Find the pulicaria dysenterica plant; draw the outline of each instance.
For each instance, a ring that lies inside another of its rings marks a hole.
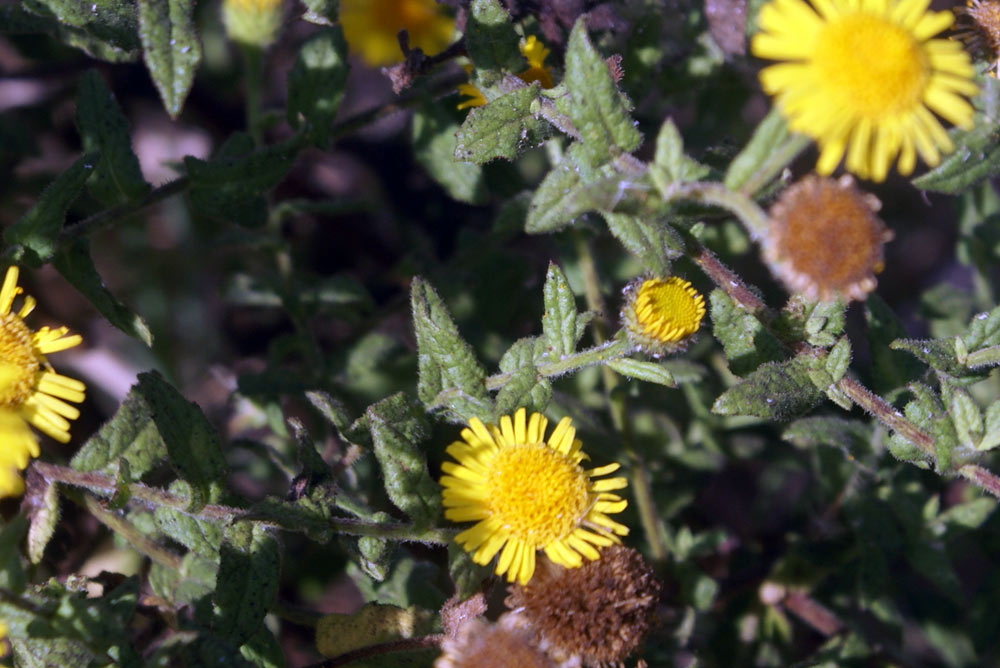
[[[548,0],[95,0],[35,0],[0,6],[0,218],[0,662],[7,666],[125,666],[571,668],[734,666],[990,666],[998,663],[1000,367],[999,0],[931,8],[928,0]]]

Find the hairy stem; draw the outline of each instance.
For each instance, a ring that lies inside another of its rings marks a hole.
[[[183,176],[153,189],[141,199],[116,206],[93,215],[63,230],[60,234],[58,242],[60,246],[80,237],[87,236],[110,226],[146,208],[187,190],[191,186],[190,178]]]
[[[126,486],[130,498],[154,507],[169,507],[199,519],[227,522],[252,521],[288,530],[302,530],[300,526],[282,524],[271,516],[258,516],[246,509],[209,503],[193,513],[189,509],[189,498],[138,483],[131,483]],[[456,533],[457,529],[432,527],[424,528],[412,524],[395,522],[381,523],[352,518],[329,518],[328,527],[336,533],[360,536],[368,536],[390,540],[418,542],[448,545]],[[32,464],[35,470],[49,482],[56,481],[70,485],[85,488],[94,493],[110,497],[118,491],[116,480],[110,476],[92,472],[82,472],[36,460]]]

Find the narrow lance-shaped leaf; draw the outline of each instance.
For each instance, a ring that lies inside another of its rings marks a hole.
[[[427,438],[429,430],[420,407],[403,393],[399,393],[370,406],[366,412],[369,421],[376,457],[382,470],[386,491],[391,501],[417,524],[425,526],[434,522],[440,513],[440,488],[430,477],[425,456],[418,445]]]
[[[62,229],[68,207],[79,195],[87,179],[93,172],[98,156],[92,153],[84,155],[76,161],[43,191],[39,199],[32,208],[4,233],[4,239],[7,244],[20,244],[30,253],[24,258],[36,266],[50,259],[55,251],[59,234]]]
[[[127,120],[101,76],[94,70],[88,70],[81,79],[77,99],[76,123],[85,151],[100,153],[100,158],[89,182],[90,192],[105,205],[119,204],[140,198],[148,192],[149,186],[143,177],[138,159],[133,150]]]
[[[40,475],[36,477],[43,486],[40,490],[32,490],[29,486],[29,491],[33,497],[28,511],[30,524],[27,537],[28,555],[32,564],[38,564],[42,559],[45,549],[52,537],[59,519],[60,513],[58,486],[54,483],[42,480]]]
[[[565,62],[565,81],[570,97],[559,109],[567,114],[580,134],[592,164],[603,164],[619,153],[629,152],[639,147],[642,137],[631,118],[624,98],[615,84],[607,63],[595,49],[588,36],[585,21],[581,18],[575,24],[568,43]]]
[[[1000,137],[995,124],[985,117],[977,116],[971,130],[955,128],[949,132],[956,148],[953,152],[943,158],[939,166],[912,180],[913,185],[917,188],[950,194],[957,194],[965,191],[977,183],[1000,173]]]
[[[194,76],[202,54],[193,19],[195,0],[137,0],[139,23],[139,32],[143,48],[143,57],[166,110],[172,118],[176,118],[180,113],[193,81]]]
[[[576,323],[578,313],[574,295],[562,270],[555,263],[550,263],[548,269],[543,291],[545,309],[542,322],[543,334],[550,352],[550,359],[557,360],[572,353],[575,349],[577,329]]]
[[[676,381],[668,368],[660,363],[625,358],[608,361],[607,365],[616,372],[629,378],[633,378],[669,387],[676,387]]]
[[[152,347],[152,335],[145,321],[114,296],[105,286],[93,263],[89,250],[89,239],[80,239],[65,246],[53,257],[53,264],[66,280],[85,296],[110,323],[125,333],[143,342],[148,346]]]

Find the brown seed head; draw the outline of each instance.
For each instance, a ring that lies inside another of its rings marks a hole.
[[[476,617],[464,623],[456,636],[447,638],[441,643],[442,653],[434,663],[434,668],[556,668],[556,664],[543,652],[534,645],[532,636],[527,630],[505,623],[490,624]]]
[[[1000,66],[1000,0],[968,0],[967,7],[956,9],[958,19],[956,23],[957,30],[955,35],[967,45],[972,52],[995,63],[991,72],[995,77]]]
[[[770,210],[770,228],[762,241],[765,258],[774,273],[791,291],[799,293],[811,300],[831,301],[838,298],[863,300],[877,285],[875,275],[882,270],[884,261],[883,246],[893,237],[892,233],[875,213],[881,206],[876,198],[857,189],[849,175],[836,180],[810,175],[785,190]]]
[[[650,568],[636,550],[622,546],[613,546],[603,549],[599,560],[584,563],[580,568],[567,569],[547,561],[540,562],[534,577],[526,586],[515,585],[505,602],[519,623],[536,634],[542,647],[557,661],[574,663],[570,660],[577,656],[584,666],[599,668],[623,665],[622,661],[637,648],[651,627],[661,587]]]

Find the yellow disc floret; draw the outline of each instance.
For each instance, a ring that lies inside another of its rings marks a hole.
[[[546,441],[547,418],[535,412],[530,418],[522,407],[512,416],[503,416],[498,427],[472,418],[461,439],[448,446],[447,453],[457,461],[442,464],[443,504],[446,518],[458,522],[474,521],[478,523],[457,535],[455,540],[470,552],[475,562],[485,566],[499,553],[495,572],[511,581],[528,582],[535,571],[536,552],[542,549],[550,560],[568,568],[581,567],[584,557],[593,561],[601,556],[597,548],[619,543],[618,536],[627,535],[629,529],[607,516],[624,510],[628,502],[612,492],[628,486],[625,477],[593,480],[618,470],[618,463],[588,470],[580,466],[585,457],[569,418],[563,418]]]
[[[971,60],[958,42],[933,37],[953,24],[952,12],[928,12],[929,0],[810,0],[770,0],[759,12],[760,31],[751,41],[751,51],[758,57],[784,62],[765,68],[760,75],[762,87],[772,96],[791,129],[814,138],[821,151],[816,171],[829,175],[846,155],[846,169],[862,177],[882,181],[893,163],[898,162],[898,170],[905,175],[913,170],[918,153],[928,165],[937,165],[942,154],[955,149],[937,116],[965,129],[972,126],[973,108],[966,98],[977,93]]]
[[[693,287],[690,282],[676,276],[660,278],[650,278],[631,283],[625,290],[625,305],[622,312],[623,323],[630,338],[637,347],[654,356],[670,353],[681,349],[698,330],[706,311],[703,297]]]

